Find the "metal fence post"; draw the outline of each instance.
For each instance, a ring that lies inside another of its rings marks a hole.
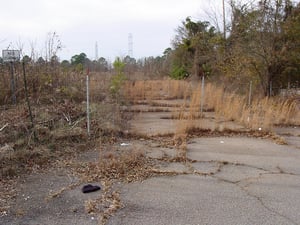
[[[87,102],[86,106],[87,106],[86,110],[87,114],[87,133],[89,137],[90,135],[90,111],[89,96],[89,70],[87,70],[86,81],[86,94]]]
[[[14,69],[13,62],[10,62],[10,66],[11,78],[11,85],[12,99],[12,103],[15,104],[16,104],[16,99],[15,86],[14,71]]]
[[[250,106],[251,105],[252,91],[252,81],[250,81],[249,92],[248,105]]]
[[[205,80],[204,76],[202,76],[202,80],[201,91],[201,108],[200,106],[201,115],[203,113],[204,99],[204,94]]]

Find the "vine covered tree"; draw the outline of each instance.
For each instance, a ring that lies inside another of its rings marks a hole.
[[[191,74],[199,76],[207,75],[211,73],[212,67],[215,63],[221,49],[222,37],[220,33],[216,31],[215,27],[211,26],[209,22],[205,21],[199,21],[195,22],[189,16],[177,30],[177,34],[173,42],[173,46],[174,50],[172,54],[173,59],[172,62],[172,77],[177,79],[181,79]]]
[[[273,94],[272,87],[283,87],[287,85],[287,77],[293,78],[299,69],[299,59],[297,62],[297,57],[299,54],[299,50],[296,46],[300,36],[299,27],[300,23],[296,19],[299,14],[298,10],[299,6],[295,8],[291,1],[271,0],[265,0],[260,2],[255,6],[245,4],[240,6],[232,4],[233,17],[231,33],[227,41],[227,45],[229,50],[227,55],[228,71],[234,79],[247,79],[256,80],[261,87],[265,96],[269,96]]]

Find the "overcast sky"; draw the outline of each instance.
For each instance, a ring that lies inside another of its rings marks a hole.
[[[95,44],[98,43],[98,56],[107,58],[112,61],[118,56],[122,57],[128,55],[129,42],[128,37],[130,33],[132,34],[133,48],[133,57],[138,58],[161,55],[166,48],[171,46],[171,40],[174,38],[175,30],[187,16],[191,16],[194,20],[208,20],[207,12],[216,10],[221,12],[221,0],[110,0],[0,0],[0,49],[15,49],[22,45],[24,54],[30,55],[30,46],[33,45],[35,50],[39,56],[43,56],[45,50],[44,45],[47,33],[51,32],[55,32],[59,35],[64,48],[58,54],[61,60],[65,59],[69,59],[74,55],[83,52],[91,59],[95,59]]]

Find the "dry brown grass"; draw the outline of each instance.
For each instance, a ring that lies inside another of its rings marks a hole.
[[[212,132],[228,132],[233,129],[240,129],[243,127],[249,130],[261,132],[261,136],[266,134],[263,132],[270,132],[275,125],[300,125],[300,117],[299,102],[296,98],[292,99],[285,99],[277,97],[268,98],[254,97],[249,105],[248,100],[248,96],[232,92],[225,91],[225,88],[209,83],[205,85],[204,95],[202,97],[201,82],[176,81],[170,80],[146,80],[144,81],[127,82],[124,87],[124,92],[129,100],[134,103],[141,103],[153,106],[172,107],[177,107],[177,109],[173,108],[171,116],[168,116],[164,119],[176,119],[176,128],[174,138],[174,143],[178,152],[178,157],[184,157],[185,152],[186,134],[194,129],[202,129],[206,130],[209,125]],[[159,102],[160,99],[180,99],[184,102],[179,105],[174,105]],[[284,144],[286,140],[281,140],[280,138],[276,138],[276,142]],[[200,110],[202,100],[204,101],[203,106],[203,114]],[[207,119],[207,111],[212,112]]]
[[[85,212],[89,214],[93,214],[98,212],[97,205],[100,204],[96,201],[98,200],[91,199],[87,200],[85,202]]]
[[[105,225],[108,219],[119,209],[123,207],[122,203],[121,202],[120,194],[118,191],[112,190],[112,184],[111,182],[107,180],[102,182],[102,194],[98,197],[99,198],[86,200],[84,205],[86,214],[87,213],[93,215],[97,217],[98,223],[100,225]]]
[[[191,129],[194,127],[201,127],[201,118],[205,119],[205,115],[200,112],[201,99],[204,100],[203,111],[213,111],[215,120],[215,129],[222,131],[230,129],[225,123],[219,123],[223,121],[234,122],[252,130],[271,131],[275,125],[300,125],[300,120],[299,99],[294,98],[286,99],[277,97],[267,98],[263,98],[257,97],[252,99],[251,105],[248,104],[248,95],[243,95],[233,92],[228,92],[222,87],[207,82],[205,87],[204,96],[201,96],[202,91],[200,82],[197,84],[185,81],[161,80],[150,80],[144,81],[127,82],[124,89],[128,99],[133,102],[137,102],[141,100],[145,101],[144,104],[152,104],[158,106],[154,100],[163,99],[182,99],[185,101],[178,107],[178,111],[174,110],[170,119],[176,119],[179,127],[175,133],[178,134],[185,133],[181,131]],[[197,120],[197,122],[192,122]]]
[[[119,209],[123,207],[122,203],[121,202],[120,193],[115,191],[113,191],[113,192],[105,197],[105,202],[109,204],[108,205],[105,210],[101,213],[99,220],[99,225],[103,225],[106,224],[107,220]]]
[[[187,81],[183,81],[166,79],[167,80],[146,80],[128,81],[124,83],[123,89],[123,93],[126,97],[130,101],[135,103],[141,100],[147,100],[149,103],[151,100],[164,99],[181,99],[186,97],[191,94],[191,85]]]
[[[270,131],[274,125],[299,125],[300,123],[299,103],[297,103],[297,99],[283,99],[278,97],[268,98],[255,98],[249,106],[247,96],[241,95],[234,93],[228,93],[224,91],[224,89],[211,84],[207,84],[205,92],[205,101],[206,107],[214,109],[215,113],[216,119],[222,120],[223,119],[240,123],[249,128],[254,130],[259,129]]]
[[[102,193],[100,197],[96,199],[85,201],[85,210],[87,213],[97,215],[99,224],[104,225],[107,221],[116,211],[122,207],[119,191],[114,190],[113,185],[115,181],[131,182],[144,179],[151,176],[151,167],[146,156],[142,150],[137,149],[133,146],[129,148],[121,149],[117,147],[112,147],[109,149],[102,149],[100,152],[99,158],[97,162],[80,163],[76,162],[73,166],[76,172],[81,178],[82,181],[87,182],[101,182],[102,186]]]
[[[149,175],[147,171],[149,164],[145,155],[143,151],[138,149],[132,149],[119,151],[118,149],[114,149],[102,151],[101,150],[98,162],[94,162],[84,163],[79,165],[76,170],[78,174],[83,178],[81,179],[89,182],[103,180],[122,180],[126,182],[131,182],[136,180],[143,179]]]

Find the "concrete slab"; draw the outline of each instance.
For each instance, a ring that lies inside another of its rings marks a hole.
[[[187,157],[194,160],[203,161],[226,161],[232,163],[236,163],[243,164],[255,167],[265,170],[276,172],[283,170],[284,171],[290,173],[300,174],[300,169],[299,165],[300,161],[300,151],[294,147],[283,145],[279,145],[269,140],[257,139],[252,138],[234,137],[229,138],[223,137],[218,138],[201,138],[193,139],[192,143],[188,145]]]
[[[254,179],[258,178],[263,174],[268,173],[267,171],[258,169],[256,168],[250,167],[243,165],[224,165],[220,170],[215,176],[215,177],[220,178],[227,181],[235,183],[238,182],[250,179]]]
[[[293,146],[294,146],[299,149],[300,149],[300,135],[299,137],[291,136],[285,136],[284,138],[288,145]]]
[[[99,191],[87,194],[82,194],[81,189],[82,185],[71,186],[78,183],[79,179],[70,174],[66,174],[64,170],[52,170],[52,172],[32,174],[25,178],[24,181],[20,182],[20,189],[15,203],[11,208],[11,212],[8,216],[0,217],[0,224],[11,225],[35,225],[39,224],[56,225],[54,224],[94,225],[98,224],[97,216],[90,215],[85,212],[85,201],[99,197],[100,197],[102,191]]]
[[[175,128],[176,130],[176,125],[175,121],[168,119],[159,119],[164,117],[168,117],[172,114],[164,112],[154,113],[149,112],[151,113],[141,113],[137,115],[133,121],[131,121],[131,132],[133,133],[137,133],[147,135],[154,135],[163,134],[174,133]]]
[[[299,149],[300,149],[300,127],[298,126],[293,126],[291,127],[276,127],[274,128],[274,132],[283,137],[287,144],[295,147]]]
[[[157,159],[161,159],[165,157],[174,158],[176,156],[177,152],[175,149],[166,148],[162,148],[158,147],[156,148],[148,149],[146,152],[147,156],[151,158]]]
[[[158,177],[147,180],[141,183],[135,183],[127,185],[122,191],[122,201],[125,207],[108,221],[108,225],[144,225],[157,224],[161,225],[168,224],[176,225],[201,224],[247,224],[251,225],[272,224],[282,224],[284,225],[293,224],[290,220],[264,207],[258,199],[248,194],[238,186],[230,183],[219,181],[218,179],[206,176],[188,175],[181,175],[174,177]]]
[[[289,135],[296,136],[300,137],[300,126],[292,126],[290,127],[276,127],[273,129],[275,133],[283,135]]]
[[[235,130],[239,130],[244,131],[245,129],[244,127],[235,123],[231,121],[217,121],[211,117],[211,113],[207,113],[207,117],[199,119],[191,120],[183,120],[185,119],[177,120],[171,119],[174,113],[170,112],[155,112],[157,113],[149,112],[143,112],[145,113],[140,113],[136,115],[135,119],[131,121],[131,125],[130,132],[142,134],[146,135],[171,134],[175,133],[178,128],[182,127],[182,124],[186,123],[187,124],[191,124],[195,127],[204,129],[208,129],[222,131],[226,129]]]
[[[220,166],[220,163],[216,162],[194,162],[196,163],[192,163],[191,166],[193,168],[194,172],[206,174],[213,174],[217,172]]]
[[[253,182],[246,183],[246,189],[248,193],[260,200],[263,205],[271,211],[275,212],[283,217],[287,218],[292,224],[300,224],[300,218],[299,214],[300,206],[300,198],[297,196],[300,196],[300,177],[298,176],[286,174],[263,174],[260,178]]]
[[[181,163],[175,162],[171,163],[170,163],[166,165],[158,167],[158,169],[160,172],[175,173],[187,173],[191,170],[190,169],[188,166]]]
[[[272,224],[300,224],[300,199],[296,196],[300,196],[300,172],[299,168],[300,158],[300,151],[292,146],[286,146],[278,145],[268,140],[238,137],[218,138],[194,138],[187,147],[187,157],[198,162],[188,164],[171,164],[165,167],[179,172],[183,172],[187,174],[167,177],[155,177],[142,182],[125,185],[121,190],[122,201],[124,208],[118,212],[108,221],[108,225],[132,225],[137,224],[141,225],[160,224],[184,225],[193,224],[247,224],[251,225]]]

